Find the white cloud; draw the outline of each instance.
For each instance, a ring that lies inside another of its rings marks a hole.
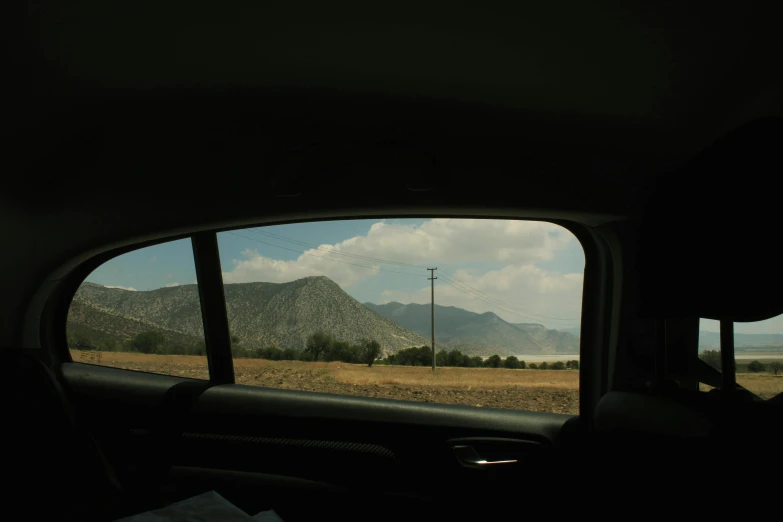
[[[132,292],[138,291],[134,288],[132,287],[127,287],[115,285],[106,285],[105,287],[107,288],[120,289],[128,291],[134,291]]]
[[[174,282],[170,283],[168,283],[164,286],[167,288],[176,287],[182,285],[182,283]]]
[[[564,274],[548,271],[533,265],[510,265],[498,270],[489,271],[481,275],[475,275],[463,270],[455,271],[453,277],[471,288],[458,284],[448,285],[449,278],[442,276],[436,281],[435,304],[457,307],[480,313],[491,311],[510,322],[541,323],[553,328],[572,326],[580,322],[583,273]],[[427,285],[414,292],[401,292],[387,289],[382,294],[383,300],[407,303],[430,303],[432,289]],[[500,301],[505,305],[499,305],[496,301]]]
[[[248,249],[242,252],[244,259],[233,260],[234,268],[223,274],[225,283],[260,281],[283,282],[314,275],[325,275],[343,286],[351,286],[363,279],[380,273],[380,269],[425,273],[422,268],[384,265],[367,259],[329,254],[328,250],[361,256],[413,264],[481,262],[527,265],[552,259],[557,251],[566,248],[574,239],[571,233],[559,226],[543,222],[504,220],[455,219],[434,219],[419,225],[403,225],[380,222],[373,224],[366,235],[354,237],[333,245],[326,244],[306,251],[295,260],[287,261],[277,260],[260,255],[257,250]],[[264,238],[279,244],[285,243]]]

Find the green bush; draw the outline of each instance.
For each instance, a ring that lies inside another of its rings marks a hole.
[[[484,366],[490,368],[498,368],[502,366],[502,362],[501,358],[497,355],[492,355],[484,361]]]
[[[367,364],[370,368],[374,362],[381,354],[381,346],[377,341],[369,339],[365,339],[361,341],[360,350],[360,354],[362,362]]]
[[[758,373],[765,371],[766,367],[762,362],[755,360],[748,364],[748,370],[749,372]]]
[[[566,369],[566,365],[563,361],[558,361],[554,363],[550,366],[551,371],[552,370],[564,370]]]
[[[152,354],[165,353],[163,348],[166,342],[164,336],[158,332],[150,331],[140,333],[133,337],[130,344],[133,349],[141,353]]]
[[[280,360],[296,360],[298,355],[297,351],[291,348],[284,348],[280,356]]]
[[[323,332],[316,332],[307,338],[305,351],[310,357],[309,359],[303,358],[300,360],[309,360],[318,361],[320,355],[327,350],[333,341],[333,339],[327,334]],[[301,357],[305,357],[303,354]]]
[[[505,360],[503,364],[504,367],[510,369],[520,369],[521,367],[520,361],[519,361],[517,357],[513,356],[508,356]]]

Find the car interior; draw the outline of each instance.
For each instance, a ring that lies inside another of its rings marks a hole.
[[[527,513],[620,516],[725,515],[765,503],[773,513],[783,425],[783,396],[762,399],[735,381],[733,324],[770,319],[783,313],[783,286],[775,237],[779,237],[783,83],[779,6],[763,2],[557,3],[478,5],[343,5],[339,3],[119,4],[76,1],[20,3],[9,23],[6,116],[2,124],[7,151],[1,194],[0,319],[6,502],[40,519],[113,521],[213,489],[248,513],[273,508],[285,522],[331,517],[338,519],[523,519]],[[356,397],[236,384],[216,233],[252,226],[389,216],[502,218],[550,221],[573,232],[586,254],[581,319],[578,415]],[[73,360],[66,344],[66,315],[77,288],[96,267],[120,254],[175,239],[192,241],[203,318],[209,381],[98,366]],[[699,319],[720,321],[722,372],[698,357]],[[480,465],[495,460],[514,461],[509,467]]]

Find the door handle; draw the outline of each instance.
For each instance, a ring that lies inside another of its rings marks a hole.
[[[504,464],[513,464],[518,462],[518,459],[498,460],[487,460],[479,455],[473,446],[466,444],[452,445],[453,451],[462,465],[469,467],[483,467]]]

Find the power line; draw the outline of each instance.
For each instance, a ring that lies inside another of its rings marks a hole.
[[[409,272],[402,272],[375,267],[357,264],[323,256],[320,256],[289,248],[259,240],[254,238],[250,238],[233,232],[227,232],[230,234],[248,240],[253,241],[278,248],[310,256],[344,264],[361,267],[373,270],[378,270],[393,273],[413,276],[418,277],[422,277],[422,274],[416,274]]]
[[[437,278],[433,273],[439,268],[435,267],[436,268],[427,268],[428,271],[430,271],[430,275],[429,279],[431,282],[431,328],[432,356],[432,371],[435,372],[436,368],[436,360],[435,337],[435,312],[434,305],[435,307],[434,288],[434,282]]]
[[[338,251],[332,248],[325,248],[321,246],[286,237],[278,234],[257,230],[249,230],[250,232],[267,236],[279,240],[303,246],[307,246],[312,248],[321,250],[332,254],[377,262],[384,264],[402,266],[406,266],[418,268],[427,268],[423,265],[418,265],[404,262],[392,261],[372,257],[348,252]]]
[[[524,313],[486,299],[481,296],[463,288],[454,283],[448,277],[442,281],[450,286],[490,306],[491,307],[499,309],[505,312],[513,314],[527,319],[540,320],[540,319],[528,313]],[[577,324],[572,321],[563,319],[559,319],[563,321],[570,321],[571,324]]]
[[[580,320],[573,318],[558,318],[530,312],[488,295],[443,271],[440,272],[445,276],[444,282],[470,296],[492,306],[499,308],[509,313],[530,319],[560,321],[570,322],[576,324]],[[251,229],[246,229],[252,233],[266,236],[277,240],[321,250],[334,255],[339,255],[351,258],[377,262],[384,264],[399,266],[408,266],[418,268],[427,268],[422,265],[393,261],[341,251],[316,245],[270,232]],[[325,256],[320,256],[270,243],[231,232],[230,233],[238,237],[286,250],[310,256],[350,265],[397,274],[419,276],[409,272],[404,272],[363,265],[340,260]]]
[[[491,301],[492,301],[501,306],[521,312],[528,316],[558,321],[578,321],[578,319],[572,318],[562,318],[552,317],[527,311],[518,307],[509,304],[501,300],[488,295],[472,287],[466,283],[452,276],[444,271],[440,272],[448,279]]]

